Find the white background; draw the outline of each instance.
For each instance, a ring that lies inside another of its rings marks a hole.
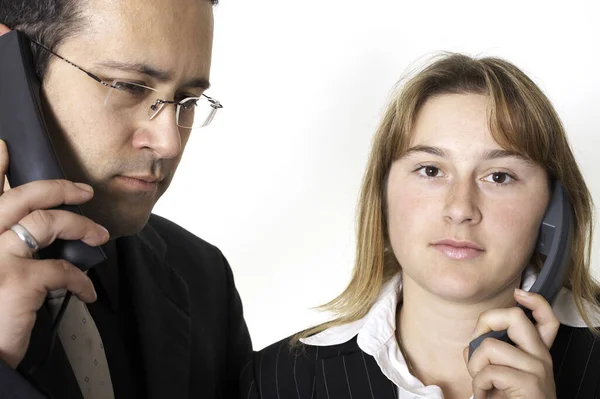
[[[221,248],[230,262],[244,303],[247,321],[256,350],[327,317],[309,309],[335,297],[347,284],[354,259],[354,223],[356,200],[373,133],[394,84],[416,62],[443,50],[504,57],[523,69],[549,96],[564,121],[577,158],[599,208],[600,202],[598,151],[600,144],[600,11],[597,1],[479,1],[321,0],[317,1],[259,0],[222,0],[215,12],[216,23],[211,92],[225,107],[210,127],[197,133],[190,140],[178,172],[170,189],[154,210]],[[600,238],[596,235],[593,262],[596,275],[600,275]]]

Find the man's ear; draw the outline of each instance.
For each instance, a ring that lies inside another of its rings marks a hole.
[[[0,36],[11,31],[7,26],[1,23],[0,24]]]

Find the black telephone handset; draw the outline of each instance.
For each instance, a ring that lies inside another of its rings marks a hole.
[[[34,70],[29,38],[20,31],[15,30],[0,36],[0,138],[5,141],[8,147],[10,161],[7,176],[11,188],[36,180],[64,179],[65,177],[54,151],[44,118],[40,101],[40,82]],[[79,240],[56,240],[53,244],[39,252],[39,258],[60,258],[68,261],[82,270],[88,270],[107,258],[101,247],[92,247]],[[83,214],[78,206],[64,205],[57,208]]]
[[[553,186],[552,196],[544,216],[540,228],[536,250],[547,257],[538,277],[529,291],[541,294],[551,305],[558,294],[562,286],[570,261],[573,227],[573,211],[565,189],[559,181],[554,181]],[[482,335],[470,342],[469,347],[469,358],[485,338],[493,338],[513,344],[508,335],[507,330],[501,331],[492,331]],[[529,319],[534,321],[530,310],[518,305],[517,306],[524,310]]]

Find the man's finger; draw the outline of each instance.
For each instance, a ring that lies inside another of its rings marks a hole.
[[[65,180],[47,180],[45,181],[36,181],[13,188],[9,191],[0,196],[0,234],[8,229],[27,215],[36,210],[54,208],[64,204],[73,205],[77,205],[82,204],[90,200],[93,196],[93,189],[88,185],[79,183],[75,183]]]
[[[6,175],[8,170],[9,162],[9,156],[7,147],[5,142],[0,139],[0,181],[2,182],[2,186],[0,188],[0,195],[2,195],[7,188],[8,182],[6,179]]]
[[[81,240],[91,246],[97,246],[105,243],[109,238],[109,234],[107,230],[84,216],[67,211],[57,210],[44,210],[42,211],[35,211],[24,218],[19,222],[37,242],[40,248],[45,248],[57,239],[70,240]],[[5,240],[7,246],[14,255],[22,257],[31,257],[32,252],[16,233],[8,231],[0,236],[0,241]]]
[[[49,259],[47,260],[32,260],[30,266],[29,274],[28,278],[30,283],[41,291],[43,291],[44,297],[48,291],[60,289],[65,289],[71,292],[84,302],[94,302],[97,297],[93,284],[89,277],[78,268],[65,260],[59,259]]]

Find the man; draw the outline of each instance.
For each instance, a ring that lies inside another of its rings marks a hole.
[[[0,197],[0,398],[42,398],[42,392],[55,398],[236,398],[239,372],[252,349],[230,267],[219,250],[172,223],[150,213],[154,205],[170,184],[193,128],[208,123],[221,104],[203,94],[209,85],[213,27],[213,2],[206,0],[2,0],[0,7],[0,35],[18,28],[31,39],[37,70],[43,85],[43,106],[55,148],[68,180],[32,182],[6,191]],[[65,261],[36,259],[36,249],[48,246],[56,239],[81,240],[92,246],[102,245],[109,258],[85,274]],[[100,353],[92,356],[71,346],[78,334],[60,331],[67,325],[67,312],[83,300],[93,319],[80,318],[85,328],[95,323]],[[57,310],[51,311],[47,296],[64,289],[74,293],[53,344],[51,326]],[[0,141],[0,180],[6,175],[9,156],[6,145]],[[79,204],[86,217],[51,209],[62,204]],[[99,383],[92,375],[82,374],[80,363],[106,372]]]

